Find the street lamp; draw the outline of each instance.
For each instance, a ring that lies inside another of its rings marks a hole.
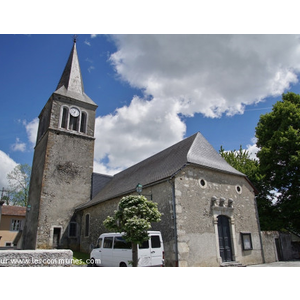
[[[140,195],[141,195],[143,187],[143,185],[139,183],[138,183],[136,187],[136,192]],[[149,196],[152,201],[152,191],[150,195],[142,195],[145,196]]]
[[[138,183],[136,187],[136,192],[140,195],[141,195],[143,186],[141,185],[143,184]]]

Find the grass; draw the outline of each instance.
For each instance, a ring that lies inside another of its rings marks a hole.
[[[85,262],[90,258],[88,253],[85,253],[73,251],[73,265],[84,265],[88,264]]]

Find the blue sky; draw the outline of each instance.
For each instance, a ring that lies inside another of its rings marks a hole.
[[[199,131],[203,134],[218,152],[221,145],[227,150],[237,149],[241,145],[246,149],[255,150],[255,127],[261,115],[271,111],[272,105],[281,98],[281,93],[289,91],[299,93],[298,75],[300,68],[300,39],[294,35],[113,35],[78,35],[77,48],[85,90],[86,94],[98,105],[96,120],[95,171],[112,174],[141,160]],[[0,71],[1,93],[0,144],[0,188],[6,184],[5,175],[18,163],[31,165],[33,156],[37,118],[50,96],[55,90],[73,45],[71,34],[40,34],[26,35],[0,34]]]

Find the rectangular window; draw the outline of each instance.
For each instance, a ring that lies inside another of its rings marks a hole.
[[[85,217],[85,235],[86,237],[89,236],[90,226],[90,216],[88,213]]]
[[[103,248],[112,248],[113,241],[113,237],[105,237],[104,239]]]
[[[119,237],[115,237],[114,242],[114,249],[131,249],[131,243],[129,242],[127,242],[123,239],[125,238]]]
[[[241,233],[242,246],[244,251],[247,250],[251,250],[253,249],[252,242],[251,233]]]
[[[12,219],[11,222],[11,231],[19,231],[19,230],[23,228],[21,228],[22,220]]]
[[[139,249],[148,249],[149,247],[149,240],[145,241],[142,243],[143,244],[139,246]]]
[[[151,236],[151,247],[154,248],[160,248],[161,246],[160,240],[159,236]]]
[[[75,222],[70,222],[69,227],[69,237],[76,237],[77,235],[77,223]]]

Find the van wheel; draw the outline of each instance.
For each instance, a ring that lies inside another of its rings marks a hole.
[[[121,262],[120,265],[120,267],[127,267],[127,265],[123,262]]]
[[[89,262],[88,267],[97,267],[96,262],[95,264],[95,260],[96,259],[92,258],[90,260],[90,264]]]

